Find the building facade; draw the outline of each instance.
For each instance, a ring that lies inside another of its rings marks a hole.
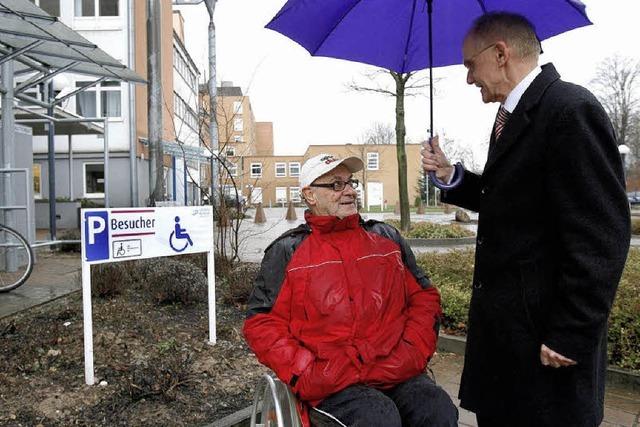
[[[87,90],[67,100],[61,107],[77,116],[108,118],[108,140],[109,176],[105,177],[103,154],[105,140],[99,135],[55,135],[56,191],[57,197],[72,200],[88,199],[98,205],[104,203],[104,181],[109,180],[109,201],[111,206],[145,206],[149,193],[149,171],[147,86],[103,80],[96,84],[94,79],[71,73],[64,73],[54,79],[55,93],[67,93],[81,86],[90,86]],[[182,16],[172,10],[171,0],[161,0],[161,32],[162,142],[165,155],[161,162],[164,170],[165,199],[180,205],[201,204],[202,165],[210,160],[201,143],[198,117],[200,113],[198,91],[200,73],[184,45]],[[146,79],[147,77],[147,27],[146,2],[133,0],[30,0]],[[49,193],[47,160],[48,154],[46,137],[38,136],[34,138],[34,164],[33,169],[35,198],[45,199]],[[32,95],[42,96],[35,91]]]
[[[309,158],[321,153],[329,153],[341,157],[356,156],[362,159],[365,164],[365,169],[354,176],[362,183],[357,190],[360,205],[366,208],[381,208],[398,203],[399,197],[398,172],[396,146],[388,144],[377,145],[369,144],[311,145],[302,156],[274,156],[274,137],[273,124],[269,122],[256,122],[249,97],[242,94],[242,89],[229,82],[223,82],[222,86],[218,88],[217,111],[220,154],[223,158],[225,164],[220,174],[221,186],[228,197],[234,197],[236,192],[245,200],[252,204],[261,203],[265,206],[283,206],[290,201],[296,204],[302,203],[298,181],[302,164]],[[420,144],[406,144],[409,201],[412,203],[419,194],[418,186],[421,175],[420,152],[421,148]],[[208,99],[205,88],[201,88],[201,95],[205,98],[204,105],[208,105]]]

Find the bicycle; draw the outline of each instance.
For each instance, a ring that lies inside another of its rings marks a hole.
[[[33,269],[34,257],[31,247],[25,238],[15,230],[0,223],[0,293],[7,292],[12,290],[24,284],[29,277]]]

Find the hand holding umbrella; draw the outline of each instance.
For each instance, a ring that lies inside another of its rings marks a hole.
[[[442,189],[448,189],[453,188],[458,185],[461,180],[463,175],[461,170],[462,166],[459,162],[453,167],[439,145],[439,138],[436,136],[422,143],[423,147],[422,152],[422,160],[423,168],[428,172],[433,182],[438,182],[438,187]],[[456,179],[452,182],[452,178]]]

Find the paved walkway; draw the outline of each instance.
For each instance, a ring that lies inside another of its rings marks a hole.
[[[640,427],[640,393],[635,393],[627,389],[607,385],[605,397],[605,417],[601,427]],[[458,407],[459,403],[457,396],[463,363],[463,356],[450,353],[439,353],[432,361],[431,368],[436,376],[436,380],[449,394]],[[460,413],[459,426],[477,426],[474,414],[459,407]]]
[[[37,261],[32,273],[27,282],[20,287],[9,292],[0,294],[0,319],[30,307],[36,306],[58,298],[81,288],[75,277],[81,269],[80,254],[53,254],[47,249],[40,249],[35,252]]]

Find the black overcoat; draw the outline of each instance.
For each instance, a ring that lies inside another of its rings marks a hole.
[[[596,426],[603,418],[604,379],[607,357],[606,348],[607,320],[627,255],[630,238],[630,213],[625,191],[623,169],[613,129],[603,108],[593,95],[582,87],[561,81],[553,65],[547,64],[523,95],[497,141],[491,141],[487,163],[481,176],[465,171],[461,187],[443,193],[442,201],[479,212],[476,254],[465,363],[460,390],[461,406],[475,412],[509,417],[515,426]],[[539,355],[542,343],[577,362],[577,366],[557,369],[542,366]]]

